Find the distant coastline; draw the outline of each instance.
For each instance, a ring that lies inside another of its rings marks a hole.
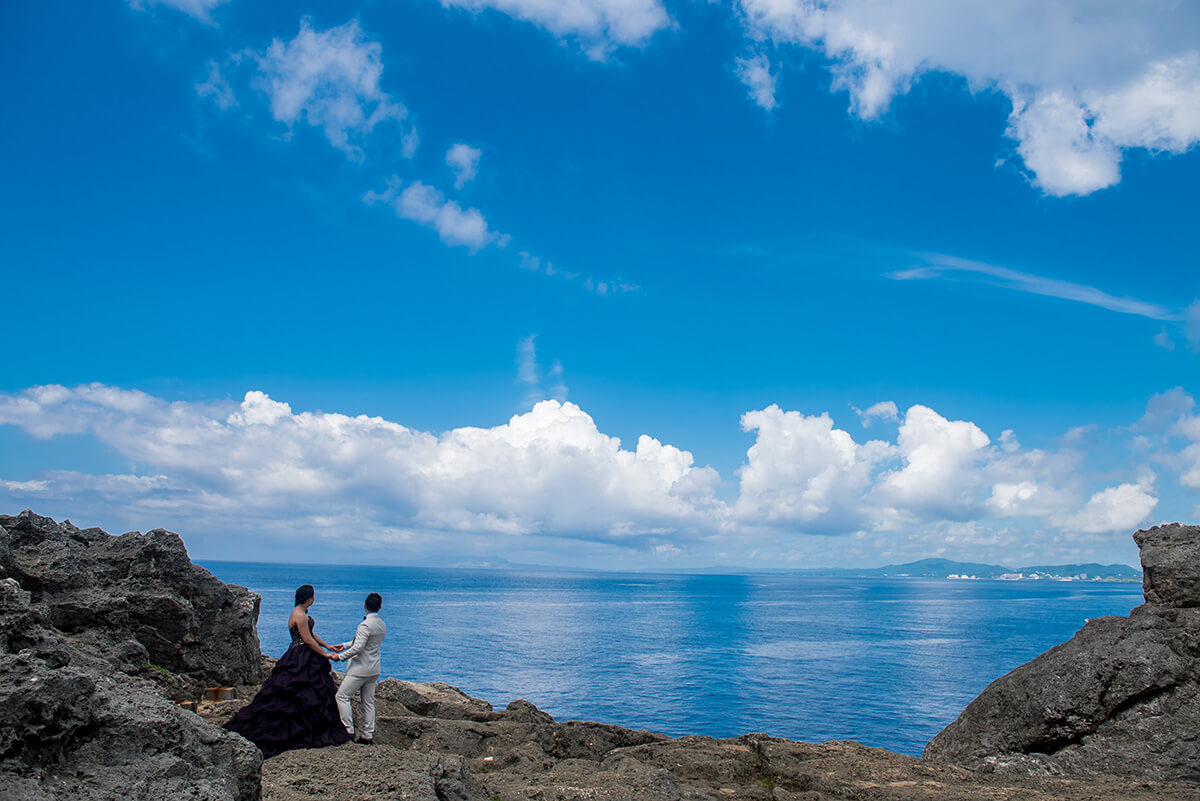
[[[510,572],[545,572],[595,574],[698,575],[751,576],[755,575],[860,578],[913,578],[959,580],[1142,582],[1142,571],[1125,564],[1111,564],[1087,563],[1014,567],[983,563],[974,563],[935,558],[928,558],[902,564],[891,564],[876,568],[834,567],[799,568],[761,568],[742,566],[714,566],[694,568],[663,568],[652,570],[605,570],[593,568],[523,564],[492,560],[484,562],[459,561],[445,564],[368,565],[323,565],[330,567],[363,568],[403,568],[423,570],[490,570]],[[197,558],[196,564],[280,564],[261,562]]]

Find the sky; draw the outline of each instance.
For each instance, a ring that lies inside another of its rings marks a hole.
[[[0,268],[6,306],[0,376],[0,511],[33,510],[115,532],[165,527],[181,533],[194,558],[353,564],[538,565],[635,570],[878,565],[931,556],[1006,564],[1138,561],[1130,534],[1142,526],[1200,518],[1200,283],[1196,239],[1200,127],[1200,5],[1181,2],[782,0],[361,0],[358,4],[232,0],[52,0],[1,5]]]

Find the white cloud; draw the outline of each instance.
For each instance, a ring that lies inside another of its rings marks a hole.
[[[183,12],[206,24],[215,24],[210,13],[216,8],[230,1],[228,0],[128,0],[130,7],[140,9],[150,6],[163,6]]]
[[[1179,484],[1187,489],[1200,490],[1200,414],[1195,413],[1196,403],[1194,397],[1179,387],[1152,396],[1148,403],[1144,416],[1130,428],[1139,433],[1144,448],[1152,453],[1157,461],[1179,472]]]
[[[630,292],[636,292],[640,290],[640,286],[634,283],[618,280],[599,280],[587,275],[577,272],[556,268],[553,263],[527,251],[519,251],[520,265],[523,269],[549,276],[557,276],[565,280],[578,283],[588,291],[602,297]]]
[[[363,149],[354,142],[360,140],[385,121],[403,121],[407,113],[405,107],[380,88],[383,69],[382,46],[366,37],[356,20],[322,31],[313,28],[310,20],[303,19],[298,35],[289,41],[273,40],[265,52],[253,54],[258,70],[256,85],[267,94],[274,119],[290,126],[302,121],[322,130],[331,144],[354,159],[363,159]]]
[[[881,441],[858,445],[847,432],[835,428],[829,415],[807,416],[772,405],[762,410],[744,413],[741,420],[743,431],[757,431],[755,444],[747,451],[747,464],[738,471],[741,487],[736,511],[742,520],[777,524],[817,522],[832,518],[835,525],[854,527],[862,512],[858,503],[870,484],[874,467],[889,454],[889,446]]]
[[[223,111],[239,105],[230,84],[223,74],[220,64],[214,60],[210,60],[208,64],[208,74],[204,81],[195,84],[195,90],[200,97],[209,98]]]
[[[566,401],[568,391],[565,384],[562,363],[555,359],[548,372],[548,377],[552,383],[548,393],[542,389],[541,369],[537,359],[536,334],[532,334],[518,341],[516,361],[518,382],[526,387],[527,393],[526,399],[528,403],[533,404],[550,397],[560,402]]]
[[[1194,352],[1200,352],[1200,300],[1195,300],[1184,310],[1184,332],[1190,348]]]
[[[1077,536],[1122,533],[1143,522],[1158,504],[1153,475],[1143,465],[1131,470],[1138,478],[1109,485],[1087,475],[1088,456],[1073,448],[1053,452],[1026,448],[1007,430],[995,442],[971,421],[950,419],[918,404],[904,412],[895,440],[857,441],[827,414],[808,415],[774,405],[742,415],[741,426],[755,437],[737,477],[737,497],[725,502],[716,494],[722,478],[685,451],[644,434],[630,451],[574,403],[539,399],[543,379],[562,385],[561,364],[542,372],[532,335],[518,344],[517,380],[531,391],[532,410],[491,428],[460,428],[436,435],[378,417],[299,411],[256,390],[238,402],[169,402],[144,393],[96,384],[77,387],[45,386],[0,395],[0,425],[17,425],[36,439],[72,434],[92,437],[135,466],[129,474],[97,475],[61,470],[28,476],[0,477],[0,499],[27,499],[23,505],[135,510],[158,526],[223,525],[229,518],[313,541],[327,538],[351,547],[455,548],[455,537],[468,537],[485,553],[490,538],[545,538],[644,551],[688,541],[687,553],[750,552],[750,542],[787,552],[802,534],[853,535],[866,543],[908,542],[900,551],[957,549],[954,556],[998,559],[985,549],[1011,545],[1032,528],[1043,552]],[[1139,430],[1183,444],[1150,456],[1178,474],[1184,487],[1200,488],[1200,423],[1188,394],[1178,391],[1155,399]]]
[[[1152,338],[1155,345],[1169,352],[1174,350],[1175,344],[1165,326]]]
[[[383,192],[368,191],[363,198],[369,205],[379,202],[391,205],[399,216],[419,223],[437,232],[443,243],[452,246],[465,246],[474,252],[494,243],[504,248],[510,237],[490,229],[484,216],[479,210],[472,208],[463,209],[457,202],[448,199],[437,189],[418,180],[401,189],[402,183],[397,176],[392,176]]]
[[[740,80],[747,88],[751,99],[760,107],[768,111],[773,110],[776,106],[777,75],[772,72],[768,58],[761,53],[749,58],[738,58],[735,62],[736,72]]]
[[[448,149],[444,162],[455,172],[455,187],[460,188],[475,178],[482,151],[477,148],[472,147],[463,143],[456,143]]]
[[[694,467],[692,455],[643,435],[633,451],[598,430],[591,417],[572,404],[549,400],[495,428],[460,428],[438,435],[414,430],[381,418],[310,412],[298,413],[260,392],[249,392],[241,403],[170,403],[141,393],[93,384],[72,389],[42,386],[16,395],[0,395],[0,423],[16,424],[38,437],[70,432],[90,434],[136,463],[153,465],[158,475],[148,478],[62,474],[38,480],[28,491],[54,490],[126,484],[126,502],[139,503],[169,490],[176,508],[198,515],[207,503],[215,515],[240,507],[248,514],[292,517],[313,526],[311,519],[350,513],[366,516],[373,532],[397,527],[424,531],[529,534],[543,531],[563,536],[635,539],[657,529],[685,534],[700,522],[700,516],[718,505],[711,494],[718,477],[712,469]]]
[[[950,421],[927,407],[916,405],[908,410],[899,431],[897,446],[904,463],[902,468],[883,476],[879,490],[892,506],[910,513],[954,519],[971,512],[977,498],[983,475],[978,466],[987,455],[986,448],[991,442],[985,433],[969,421]]]
[[[1084,533],[1108,533],[1127,532],[1137,528],[1146,521],[1158,503],[1158,499],[1152,494],[1154,476],[1150,475],[1137,483],[1128,483],[1108,488],[1094,494],[1080,511],[1063,522],[1064,527],[1074,528]]]
[[[1160,305],[1130,298],[1116,297],[1093,287],[1017,271],[1007,268],[941,254],[928,254],[924,257],[928,264],[891,273],[889,277],[896,280],[915,280],[941,278],[948,274],[961,273],[985,276],[995,281],[999,286],[1018,291],[1084,303],[1115,312],[1135,315],[1157,320],[1176,321],[1180,319],[1180,315]]]
[[[865,410],[861,410],[856,407],[852,407],[860,419],[861,424],[864,428],[868,428],[874,420],[879,420],[889,422],[898,420],[899,416],[898,409],[895,403],[891,400],[878,402],[869,407]]]
[[[869,121],[884,113],[895,96],[907,92],[924,73],[943,72],[963,77],[972,91],[997,90],[1013,103],[1008,130],[1037,185],[1050,195],[1086,194],[1119,182],[1122,151],[1131,147],[1179,154],[1200,140],[1200,6],[1193,3],[1162,3],[1151,0],[1081,4],[1067,0],[1000,0],[990,3],[931,0],[902,4],[881,0],[738,0],[745,26],[751,38],[817,49],[830,60],[834,89],[849,91],[853,114]]]
[[[604,60],[617,46],[641,46],[655,33],[672,24],[660,0],[441,0],[443,6],[460,8],[478,12],[491,9],[537,25],[560,37],[577,40],[591,59]]]

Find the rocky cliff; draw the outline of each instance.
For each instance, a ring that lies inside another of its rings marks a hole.
[[[155,801],[178,798],[199,801],[256,801],[260,796],[261,755],[254,746],[182,709],[167,696],[210,682],[258,680],[260,665],[255,627],[258,597],[241,588],[230,588],[190,562],[178,536],[164,531],[111,537],[98,529],[83,530],[26,512],[14,517],[0,515],[0,797],[3,801],[57,799]]]
[[[1133,536],[1140,549],[1145,602],[1126,617],[1093,618],[1071,639],[993,682],[957,719],[930,742],[925,751],[926,758],[951,761],[976,769],[1010,773],[1043,774],[1110,774],[1200,783],[1200,527],[1175,524],[1138,532]]]

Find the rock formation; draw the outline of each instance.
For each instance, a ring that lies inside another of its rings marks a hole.
[[[163,530],[115,537],[26,513],[0,517],[0,801],[78,800],[298,801],[316,796],[371,801],[576,801],[801,801],[1009,801],[1077,801],[1118,798],[1128,801],[1195,801],[1195,787],[1107,777],[996,775],[997,767],[1036,764],[1043,772],[1111,771],[1188,778],[1163,767],[1189,764],[1197,714],[1193,649],[1200,649],[1194,600],[1197,531],[1164,529],[1141,533],[1149,603],[1127,620],[1111,618],[1088,625],[1088,641],[1066,643],[1041,658],[1052,661],[1026,684],[983,694],[954,726],[976,738],[967,751],[988,773],[843,742],[807,744],[756,734],[721,740],[694,736],[677,738],[605,724],[556,720],[523,699],[500,710],[447,684],[384,680],[378,685],[376,744],[287,752],[264,763],[255,745],[218,727],[250,699],[272,661],[258,654],[255,627],[259,598],[241,588],[226,586],[190,562],[178,537]],[[199,716],[171,701],[213,681],[239,684],[237,699],[199,705]],[[1133,736],[1149,755],[1136,762]],[[1113,764],[1114,751],[1130,763]],[[1047,749],[1039,757],[1028,743]]]
[[[1126,618],[1106,617],[1091,620],[1071,639],[993,682],[958,718],[927,745],[925,757],[1003,773],[1052,774],[1110,774],[1176,781],[1200,782],[1200,527],[1174,524],[1135,533],[1142,563],[1145,602]]]
[[[0,801],[128,799],[134,801],[185,798],[201,801],[256,801],[260,796],[260,753],[252,744],[185,711],[168,698],[161,678],[181,670],[185,678],[172,677],[166,687],[178,689],[192,682],[258,679],[259,659],[255,631],[258,597],[240,588],[228,588],[202,569],[191,565],[179,537],[164,531],[111,537],[98,529],[83,530],[26,512],[0,520],[0,628]],[[253,671],[246,664],[246,652],[253,654]]]
[[[501,711],[441,682],[426,684],[386,679],[378,685],[376,744],[288,752],[263,764],[263,801],[302,801],[313,797],[317,787],[328,797],[372,801],[662,801],[1007,801],[1018,798],[1028,801],[1195,801],[1195,788],[1110,778],[1000,776],[904,756],[850,742],[809,744],[756,734],[722,740],[693,736],[676,738],[599,723],[557,721],[525,700],[514,701]]]
[[[61,524],[27,511],[16,517],[0,515],[0,575],[12,576],[31,596],[31,602],[45,610],[49,624],[67,636],[92,641],[112,655],[117,669],[144,668],[147,662],[209,684],[232,684],[258,680],[260,656],[256,627],[260,597],[244,588],[224,584],[203,568],[191,564],[180,536],[162,529],[113,537],[96,528],[81,530],[66,521]]]

